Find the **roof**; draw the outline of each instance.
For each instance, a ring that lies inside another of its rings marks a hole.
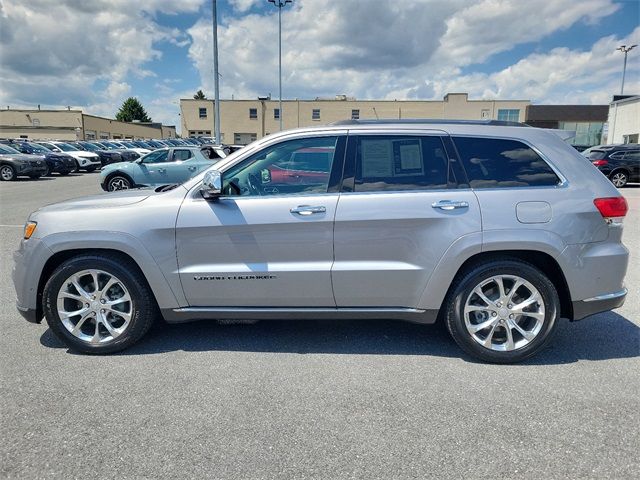
[[[473,125],[496,126],[507,126],[528,127],[525,123],[496,120],[470,120],[448,119],[380,119],[374,120],[365,119],[361,120],[343,120],[332,123],[331,126],[364,125],[387,125],[391,124],[406,125],[428,125],[430,126],[438,124],[457,125]]]

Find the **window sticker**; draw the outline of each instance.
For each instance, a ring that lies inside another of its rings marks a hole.
[[[402,176],[423,175],[424,173],[420,140],[418,139],[409,139],[407,140],[402,140],[394,141],[394,168],[395,166],[394,176]]]
[[[393,176],[393,165],[394,157],[393,153],[392,142],[388,140],[373,140],[363,139],[361,143],[362,150],[361,155],[362,161],[362,176],[366,178],[379,177],[388,177]]]

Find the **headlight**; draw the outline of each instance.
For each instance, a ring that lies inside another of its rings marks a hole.
[[[32,236],[36,229],[37,223],[35,222],[28,222],[25,224],[24,231],[24,239],[28,239]]]

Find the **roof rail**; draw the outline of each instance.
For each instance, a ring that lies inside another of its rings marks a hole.
[[[451,119],[364,119],[362,120],[342,120],[331,123],[330,125],[338,126],[345,125],[366,125],[389,124],[450,124],[473,125],[502,126],[530,127],[527,124],[519,122],[496,120],[473,120]]]

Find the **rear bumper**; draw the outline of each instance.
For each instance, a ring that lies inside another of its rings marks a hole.
[[[615,292],[601,295],[587,299],[573,302],[573,319],[574,321],[582,319],[595,314],[621,307],[625,301],[628,289],[624,288],[622,290]]]

